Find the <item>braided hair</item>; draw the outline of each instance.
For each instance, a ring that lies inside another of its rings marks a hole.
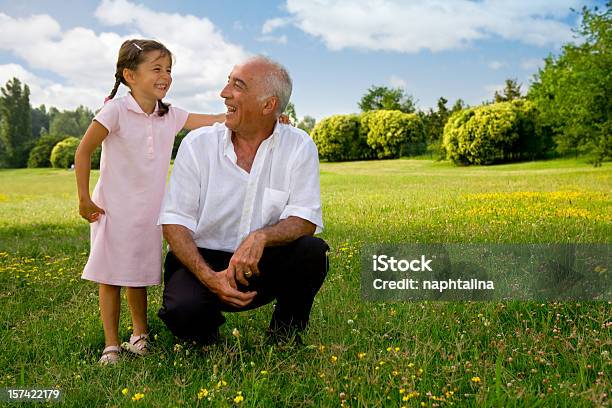
[[[153,51],[159,51],[161,56],[168,55],[172,61],[173,55],[162,43],[152,40],[134,39],[126,41],[121,45],[116,66],[115,79],[115,83],[107,99],[114,99],[120,84],[129,85],[123,76],[123,69],[136,70],[138,66],[143,62],[147,53]],[[168,113],[170,105],[158,99],[158,115],[162,116]]]

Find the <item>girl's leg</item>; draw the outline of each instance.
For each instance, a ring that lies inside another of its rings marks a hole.
[[[147,316],[147,291],[146,287],[127,287],[127,294],[128,302],[132,318],[133,328],[133,335],[138,336],[148,333]]]
[[[99,298],[100,312],[103,324],[105,339],[105,347],[112,346],[119,346],[119,341],[118,330],[120,311],[120,287],[117,286],[99,283]]]

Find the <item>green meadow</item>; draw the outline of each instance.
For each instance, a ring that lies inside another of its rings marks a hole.
[[[459,167],[427,160],[382,161],[321,164],[321,180],[325,228],[322,236],[331,245],[329,275],[314,305],[304,347],[267,345],[264,336],[272,305],[250,312],[229,315],[219,344],[205,349],[175,340],[156,315],[161,303],[161,286],[149,291],[149,318],[154,351],[144,359],[125,356],[117,366],[103,367],[96,364],[104,345],[95,284],[79,279],[89,250],[89,227],[78,215],[73,171],[48,169],[0,170],[0,388],[60,389],[64,406],[257,407],[363,407],[526,406],[530,407],[577,406],[609,406],[611,385],[612,302],[364,302],[360,293],[360,247],[368,243],[610,243],[612,235],[612,164],[597,168],[572,159],[481,167]],[[124,341],[131,332],[127,302],[123,304],[120,330]],[[241,335],[231,335],[235,327]]]

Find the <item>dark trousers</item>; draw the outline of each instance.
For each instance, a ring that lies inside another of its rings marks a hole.
[[[287,331],[301,331],[306,328],[314,298],[322,285],[328,270],[327,252],[329,248],[324,240],[310,236],[304,236],[284,246],[266,247],[258,265],[260,276],[254,276],[248,280],[250,284],[247,288],[237,282],[239,291],[257,291],[257,295],[250,304],[243,308],[238,308],[224,303],[202,283],[170,252],[166,255],[164,278],[163,303],[158,315],[175,336],[183,339],[207,342],[218,333],[218,329],[226,320],[221,312],[234,312],[255,309],[276,299],[276,303],[269,327],[272,332]],[[219,272],[226,269],[233,254],[228,252],[199,248],[199,252],[207,263],[214,271]]]

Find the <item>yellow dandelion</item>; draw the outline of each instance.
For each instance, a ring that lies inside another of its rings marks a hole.
[[[260,373],[262,375],[267,375],[268,373],[268,371],[266,370],[261,370]]]
[[[400,373],[396,370],[393,370],[392,373],[393,376],[398,376],[399,374]]]
[[[208,396],[209,395],[209,391],[207,389],[203,388],[202,387],[198,393],[198,400],[200,400]]]
[[[336,363],[338,359],[338,357],[334,355],[332,355],[330,359],[332,363]]]
[[[359,358],[357,359],[363,359],[366,355],[367,354],[363,352],[359,352],[361,353],[358,353],[357,357]]]
[[[132,401],[138,401],[144,398],[145,395],[142,393],[137,393],[132,397]]]
[[[475,376],[471,378],[471,381],[474,383],[480,383],[481,381],[480,377],[476,376]]]
[[[323,345],[319,345],[318,348],[319,352],[321,352],[325,351],[325,348],[327,348]]]
[[[244,401],[244,397],[242,396],[242,392],[240,391],[238,391],[237,395],[233,398],[234,403],[239,404],[243,401]]]
[[[395,347],[395,350],[394,348],[395,352],[399,352],[400,350],[400,348],[399,347]]]
[[[392,350],[392,346],[391,348],[390,346],[386,348],[386,351],[389,352]]]
[[[406,389],[400,388],[399,391],[400,396],[402,394],[404,394],[405,390]]]
[[[410,368],[414,367],[414,363],[409,363],[408,366]]]
[[[121,392],[124,396],[128,394],[129,391],[128,388],[123,388]]]

